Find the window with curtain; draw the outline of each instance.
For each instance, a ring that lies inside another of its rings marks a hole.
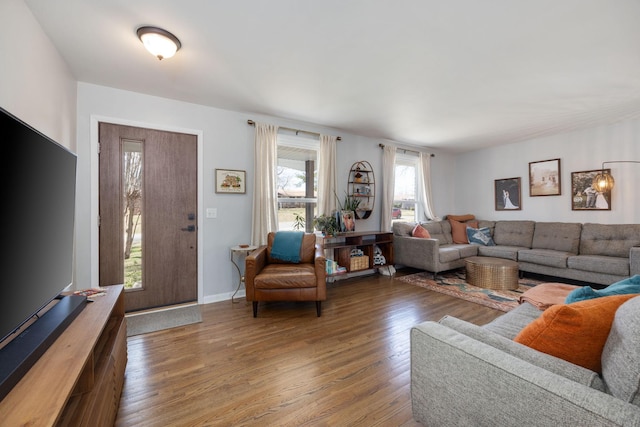
[[[420,218],[419,212],[420,206],[420,192],[418,187],[419,161],[419,156],[399,152],[396,154],[395,167],[395,175],[394,198],[392,212],[392,222],[401,221],[415,222],[416,218]]]
[[[278,223],[279,230],[295,230],[313,232],[313,219],[316,215],[317,199],[317,169],[320,145],[318,139],[295,135],[278,134],[277,147],[277,182],[278,204]]]

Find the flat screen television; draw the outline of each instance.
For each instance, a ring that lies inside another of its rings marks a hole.
[[[0,175],[2,207],[0,217],[0,236],[3,252],[0,256],[0,355],[0,400],[4,397],[53,342],[85,305],[86,297],[59,297],[60,293],[72,283],[73,270],[75,201],[76,187],[76,155],[0,107]],[[54,306],[43,314],[44,307]]]

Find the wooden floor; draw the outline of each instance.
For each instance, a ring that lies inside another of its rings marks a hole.
[[[129,362],[116,426],[418,426],[412,417],[410,397],[410,328],[420,322],[439,319],[447,313],[477,324],[484,324],[502,314],[498,311],[421,288],[384,276],[373,275],[344,280],[328,285],[328,299],[323,304],[322,317],[316,317],[315,303],[260,303],[258,318],[252,318],[251,304],[226,301],[202,306],[203,323],[128,338]],[[415,272],[403,268],[396,276]]]

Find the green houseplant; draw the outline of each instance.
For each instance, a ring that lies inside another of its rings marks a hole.
[[[345,192],[345,196],[344,201],[341,205],[339,198],[335,194],[340,210],[349,211],[355,212],[358,208],[361,202],[361,200],[356,197],[350,196]]]
[[[321,215],[316,217],[315,217],[313,222],[314,226],[317,230],[322,232],[323,235],[328,236],[332,236],[336,234],[338,230],[338,224],[335,215]]]

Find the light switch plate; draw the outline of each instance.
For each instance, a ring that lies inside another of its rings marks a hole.
[[[206,211],[206,218],[217,218],[217,208],[207,208]]]

